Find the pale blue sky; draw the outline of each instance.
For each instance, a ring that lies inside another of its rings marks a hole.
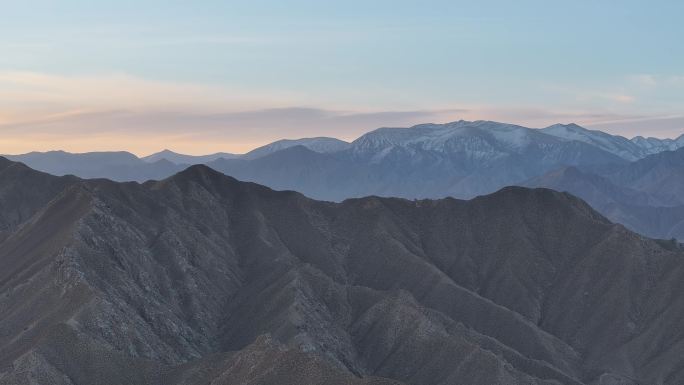
[[[0,130],[4,130],[0,151],[27,149],[27,139],[38,149],[59,146],[74,150],[105,149],[115,146],[141,153],[165,146],[194,153],[217,150],[241,151],[275,138],[326,135],[351,139],[374,127],[465,119],[491,119],[539,127],[555,122],[575,122],[625,135],[676,136],[684,131],[684,22],[684,1],[214,1],[28,1],[3,1],[0,16]]]

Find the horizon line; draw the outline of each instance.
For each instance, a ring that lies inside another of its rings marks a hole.
[[[630,138],[623,135],[609,133],[602,130],[585,126],[574,122],[562,123],[556,123],[542,127],[529,127],[519,124],[498,121],[485,119],[469,120],[460,119],[443,123],[437,123],[431,122],[421,123],[406,127],[395,127],[385,126],[376,128],[366,132],[351,140],[347,140],[333,136],[312,136],[293,138],[282,138],[264,142],[244,152],[217,151],[197,153],[193,152],[177,151],[170,148],[173,146],[167,146],[159,150],[147,153],[142,153],[130,150],[120,149],[96,149],[85,151],[70,151],[63,148],[44,150],[34,150],[26,152],[16,153],[2,153],[0,156],[19,156],[31,154],[39,154],[43,153],[59,152],[77,155],[81,154],[100,153],[127,153],[141,159],[165,152],[171,152],[175,154],[181,155],[198,157],[215,155],[220,153],[237,156],[242,156],[260,148],[282,141],[292,141],[325,138],[338,140],[350,144],[369,133],[382,129],[412,129],[419,126],[430,125],[447,125],[462,122],[470,123],[487,122],[505,125],[510,125],[532,130],[542,130],[546,128],[558,125],[568,126],[575,125],[589,131],[598,131],[616,137],[622,137],[629,141],[639,138],[663,140],[676,140],[684,136],[684,132],[675,137],[663,137],[636,135]]]

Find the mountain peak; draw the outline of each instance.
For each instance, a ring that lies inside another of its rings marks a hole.
[[[487,207],[500,209],[507,208],[514,210],[521,211],[527,215],[541,207],[545,211],[550,212],[565,213],[561,216],[566,217],[573,214],[576,218],[583,217],[590,221],[610,226],[611,222],[582,199],[567,192],[561,192],[549,188],[537,187],[507,186],[494,193],[476,198],[472,202],[486,202]],[[572,173],[574,168],[569,168],[563,171]]]
[[[3,156],[0,156],[0,167],[5,167],[14,162],[12,162],[12,161]]]
[[[4,170],[11,169],[26,171],[36,174],[45,174],[45,173],[31,168],[22,162],[14,161],[0,155],[0,170]]]
[[[140,159],[148,163],[153,163],[158,161],[164,159],[174,164],[181,165],[186,165],[207,163],[222,158],[226,158],[228,159],[237,157],[237,155],[228,153],[220,152],[204,155],[190,155],[179,153],[169,149],[165,149],[141,158]]]
[[[203,164],[195,164],[197,165],[192,165],[172,176],[169,178],[182,179],[198,179],[215,178],[224,177],[234,179],[221,173],[217,171],[210,167]]]
[[[327,137],[311,137],[313,138],[289,139],[285,139],[279,140],[253,150],[244,155],[244,159],[254,159],[268,155],[291,147],[302,146],[312,151],[320,153],[332,153],[345,150],[350,147],[350,143],[335,138]]]
[[[568,124],[555,124],[539,130],[546,134],[568,141],[577,141],[586,143],[594,146],[618,156],[628,161],[633,161],[641,158],[645,156],[644,150],[633,141],[618,135],[612,135],[601,131],[588,129],[574,123]]]
[[[541,130],[565,129],[566,130],[578,132],[582,132],[593,131],[588,129],[587,129],[575,123],[556,123]]]
[[[671,295],[684,277],[682,254],[606,221],[575,196],[541,188],[508,187],[466,202],[449,199],[426,201],[371,197],[330,204],[236,180],[202,165],[194,165],[163,181],[144,184],[89,181],[70,186],[67,179],[41,175],[42,185],[29,175],[2,174],[1,202],[14,211],[0,219],[9,236],[0,240],[0,281],[4,290],[0,304],[13,310],[0,313],[0,352],[3,384],[29,383],[26,373],[46,373],[44,383],[61,383],[75,377],[74,385],[97,383],[105,372],[112,384],[143,383],[167,384],[248,383],[307,384],[311,383],[380,384],[371,374],[426,385],[476,378],[487,384],[530,383],[581,384],[576,378],[595,378],[596,373],[623,374],[644,383],[681,372],[677,341],[669,332],[681,324],[684,304]],[[641,352],[656,345],[663,363],[653,368]],[[342,372],[343,378],[318,368],[313,382],[301,381],[312,373],[312,364]],[[634,318],[634,304],[659,303],[643,307],[638,320]],[[623,349],[627,337],[636,343],[633,349]],[[659,277],[669,277],[660,285],[651,284]],[[427,371],[425,361],[414,357],[432,357]]]
[[[473,161],[482,162],[495,161],[504,157],[522,154],[531,146],[541,145],[547,147],[559,144],[563,141],[552,136],[543,134],[536,130],[517,125],[484,120],[476,121],[469,121],[462,120],[444,124],[423,124],[405,128],[381,128],[370,132],[356,139],[352,144],[353,152],[362,157],[369,157],[375,162],[379,161],[392,152],[392,148],[401,148],[412,154],[426,152],[469,159]]]

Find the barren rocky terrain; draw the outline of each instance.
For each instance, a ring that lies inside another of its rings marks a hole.
[[[16,163],[0,159],[0,192],[0,384],[256,384],[483,384],[679,384],[684,382],[684,331],[680,326],[684,311],[684,254],[677,243],[651,240],[612,223],[575,196],[550,190],[513,187],[470,200],[415,200],[369,197],[334,203],[311,200],[298,193],[238,181],[204,166],[193,166],[167,179],[140,184],[50,176]]]

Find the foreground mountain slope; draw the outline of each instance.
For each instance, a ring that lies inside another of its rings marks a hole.
[[[101,180],[82,181],[68,186],[0,244],[0,360],[0,384],[50,383],[75,384],[181,383],[185,384],[328,383],[487,384],[599,384],[622,383],[675,384],[682,380],[684,337],[677,326],[684,313],[684,301],[677,295],[684,280],[684,258],[676,246],[649,240],[611,223],[575,197],[543,189],[507,188],[492,195],[471,200],[412,201],[372,197],[336,203],[316,202],[293,192],[276,192],[255,184],[239,182],[203,166],[194,166],[171,178],[142,185]]]
[[[31,217],[68,186],[79,181],[74,177],[58,177],[34,170],[21,163],[12,162],[0,156],[0,239],[2,239]]]

